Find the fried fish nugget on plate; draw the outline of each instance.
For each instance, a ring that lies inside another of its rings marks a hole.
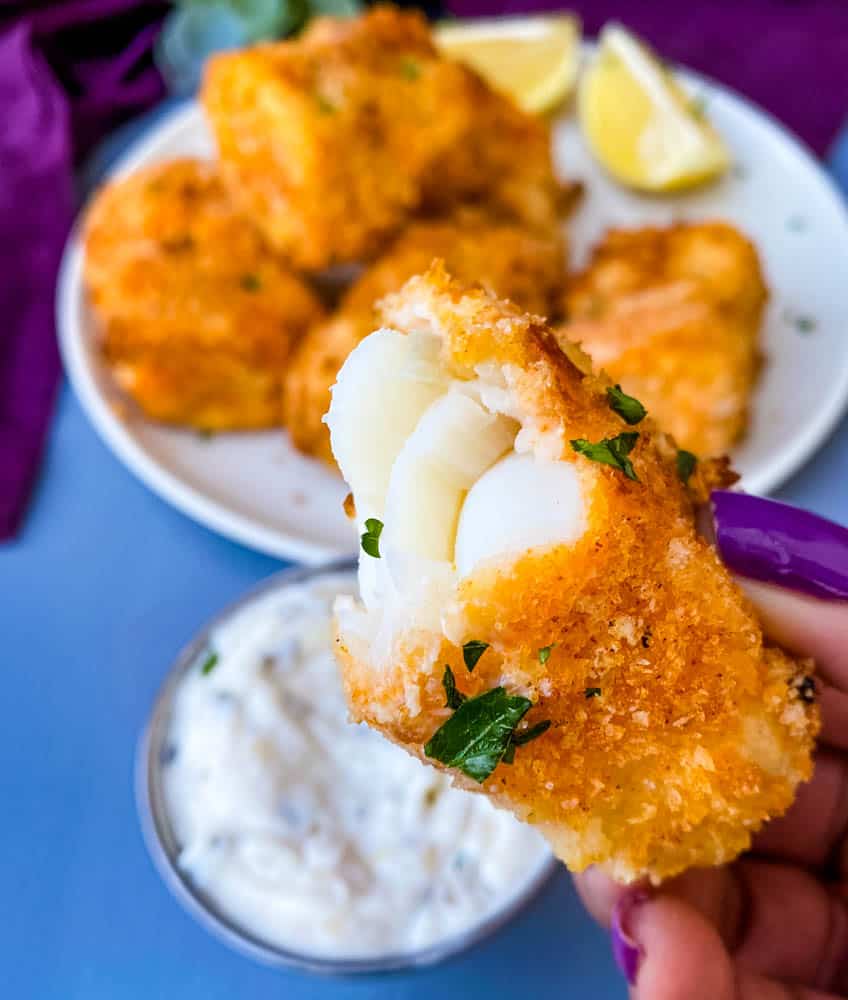
[[[643,402],[659,425],[687,449],[702,455],[722,454],[745,434],[750,399],[760,365],[759,334],[767,292],[755,246],[732,226],[718,222],[697,222],[658,228],[611,231],[606,235],[583,272],[569,282],[563,307],[568,319],[560,334],[581,344],[596,364]]]
[[[382,328],[358,345],[339,374],[328,419],[334,453],[353,494],[363,542],[360,557],[361,602],[342,598],[337,605],[337,648],[352,712],[425,761],[450,769],[460,785],[481,791],[542,831],[570,869],[601,863],[619,880],[664,879],[690,866],[723,863],[744,850],[763,821],[786,810],[799,782],[809,777],[818,713],[798,691],[809,665],[766,643],[752,608],[713,551],[696,531],[693,497],[675,470],[675,449],[649,418],[628,426],[608,382],[574,344],[559,348],[552,328],[481,290],[453,282],[438,267],[386,300]]]
[[[405,230],[382,256],[358,278],[345,295],[335,315],[313,327],[300,344],[286,376],[285,399],[286,426],[297,448],[334,465],[327,428],[322,421],[330,402],[330,387],[349,352],[375,328],[378,302],[384,295],[398,290],[408,278],[427,269],[435,258],[443,258],[453,274],[465,280],[474,280],[531,311],[548,316],[556,306],[565,270],[564,247],[558,235],[544,236],[508,222],[498,221],[476,211],[463,210],[447,220],[418,221]]]
[[[101,328],[103,354],[119,382],[150,418],[215,431],[280,425],[283,375],[293,344],[323,312],[313,292],[269,251],[256,230],[231,204],[213,164],[185,159],[158,164],[109,184],[96,195],[86,219],[84,273],[88,294]]]
[[[220,55],[211,60],[202,91],[203,103],[219,148],[223,172],[235,196],[263,230],[271,244],[303,268],[314,269],[373,258],[412,213],[437,192],[449,204],[489,192],[491,201],[534,224],[550,224],[559,190],[552,173],[549,130],[495,93],[470,69],[439,56],[422,15],[383,6],[352,19],[320,19],[299,39]],[[511,141],[522,141],[524,146],[497,153],[510,139],[488,134],[503,122],[509,122]]]

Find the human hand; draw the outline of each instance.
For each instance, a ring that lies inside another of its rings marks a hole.
[[[631,997],[640,1000],[825,1000],[848,995],[848,530],[786,506],[742,495],[714,494],[717,543],[725,562],[737,573],[806,591],[802,596],[768,583],[739,580],[759,610],[767,636],[792,651],[817,661],[816,692],[822,712],[822,727],[812,781],[800,787],[795,803],[785,816],[770,823],[755,839],[752,851],[730,866],[714,869],[693,869],[657,888],[615,886],[601,870],[591,868],[574,879],[588,911],[611,930],[614,956],[631,985]]]

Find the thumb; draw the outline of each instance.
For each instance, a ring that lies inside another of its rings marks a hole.
[[[740,970],[734,965],[716,929],[697,911],[684,901],[667,896],[651,897],[642,890],[623,895],[614,907],[611,925],[612,946],[616,961],[631,985],[630,1000],[838,1000],[831,995],[797,986],[793,987]]]
[[[631,984],[631,996],[640,1000],[738,1000],[731,960],[716,929],[693,908],[683,901],[665,896],[652,897],[637,890],[620,898],[613,911],[611,925],[612,948],[617,963]]]

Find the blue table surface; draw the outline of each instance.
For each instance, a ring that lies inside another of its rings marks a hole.
[[[0,633],[4,663],[3,722],[0,726],[0,915],[0,993],[11,998],[110,998],[301,998],[430,1000],[432,996],[479,998],[553,994],[562,998],[619,998],[626,992],[611,960],[605,935],[583,914],[565,873],[555,876],[538,898],[505,929],[468,954],[429,970],[353,979],[330,979],[264,968],[232,952],[201,929],[170,896],[146,855],[137,820],[132,781],[135,746],[158,686],[177,651],[214,612],[282,564],[224,540],[167,506],[132,477],[97,438],[67,386],[62,388],[40,485],[22,536],[0,550]],[[780,498],[848,522],[848,420],[809,465],[779,492]],[[95,177],[144,122],[106,145],[88,173]],[[848,141],[842,142],[830,161],[848,188]]]

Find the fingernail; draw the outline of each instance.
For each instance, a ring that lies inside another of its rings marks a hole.
[[[632,922],[634,909],[649,900],[649,894],[642,889],[623,895],[616,903],[613,909],[610,930],[612,952],[617,965],[631,986],[635,984],[642,952],[632,933]]]
[[[714,491],[711,496],[717,546],[724,562],[731,570],[740,575],[826,599],[848,599],[848,529],[809,512],[776,501],[729,491]]]

